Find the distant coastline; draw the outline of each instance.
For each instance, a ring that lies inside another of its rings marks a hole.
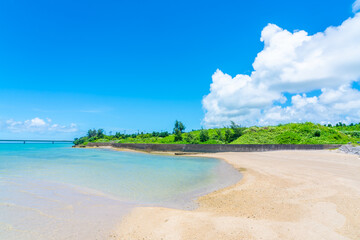
[[[232,122],[230,126],[221,128],[194,130],[185,133],[185,126],[180,122],[176,122],[174,129],[172,133],[166,132],[157,132],[147,133],[141,132],[130,134],[120,133],[110,134],[106,135],[103,129],[94,130],[89,130],[86,136],[74,139],[74,144],[79,146],[91,143],[138,144],[162,144],[189,145],[200,144],[210,145],[208,144],[221,145],[258,144],[277,145],[281,144],[304,145],[346,144],[350,142],[356,144],[360,144],[360,123],[347,125],[340,122],[334,126],[330,124],[326,125],[315,124],[310,122],[304,123],[291,123],[283,125],[260,127],[255,126],[251,127],[243,127]]]

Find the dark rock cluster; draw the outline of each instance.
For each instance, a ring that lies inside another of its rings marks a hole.
[[[355,146],[348,144],[347,145],[343,145],[338,149],[342,152],[349,154],[355,154],[360,155],[360,146]]]

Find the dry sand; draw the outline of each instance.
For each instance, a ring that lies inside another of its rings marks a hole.
[[[209,240],[228,239],[300,239],[324,239],[328,240],[349,239],[360,240],[360,160],[358,156],[338,153],[331,151],[279,151],[277,152],[245,153],[227,153],[205,154],[200,156],[216,157],[223,159],[241,171],[244,177],[239,183],[224,189],[209,194],[198,199],[200,207],[196,210],[190,211],[153,207],[147,207],[135,208],[120,224],[116,231],[111,235],[111,239],[131,240],[136,239],[167,239],[171,240],[184,239],[188,240],[203,239]]]

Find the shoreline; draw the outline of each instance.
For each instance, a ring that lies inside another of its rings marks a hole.
[[[360,239],[360,230],[356,227],[360,225],[360,175],[360,161],[357,156],[344,154],[326,150],[315,151],[285,151],[241,153],[217,153],[191,154],[186,156],[218,158],[226,162],[242,173],[243,178],[235,184],[200,197],[196,200],[200,207],[191,211],[157,207],[140,207],[136,208],[120,222],[110,239],[279,239]]]
[[[199,208],[199,199],[202,197],[212,193],[232,186],[240,183],[244,176],[243,173],[244,168],[237,168],[235,167],[225,159],[217,157],[209,156],[205,153],[188,153],[178,152],[166,151],[168,152],[160,151],[147,151],[115,147],[111,146],[88,146],[90,147],[84,146],[80,147],[72,146],[76,148],[101,149],[115,151],[124,152],[128,152],[146,154],[165,156],[193,157],[200,158],[209,158],[216,159],[228,165],[231,170],[240,174],[240,178],[231,184],[225,187],[220,185],[223,185],[223,183],[218,185],[210,190],[208,189],[203,193],[199,194],[195,194],[198,196],[193,197],[191,202],[190,200],[188,205],[193,207],[184,207],[177,206],[176,208],[171,206],[157,206],[157,207],[173,209],[186,210],[192,211]],[[222,174],[218,172],[219,175],[223,175]]]
[[[107,239],[117,223],[135,207],[158,207],[184,209],[188,210],[199,207],[195,201],[198,197],[238,182],[239,173],[228,164],[220,160],[190,157],[154,156],[147,154],[129,154],[117,152],[110,150],[72,149],[68,146],[57,146],[49,145],[27,148],[22,152],[23,145],[14,146],[9,155],[9,159],[3,163],[11,162],[8,173],[4,172],[2,183],[4,190],[0,197],[0,239],[23,239],[25,235],[30,235],[25,239],[61,239],[65,237],[69,239]],[[115,191],[125,189],[124,194],[117,195]],[[35,174],[27,174],[31,166]],[[49,156],[45,160],[39,157],[45,154]],[[125,166],[127,162],[131,163],[129,168]],[[18,161],[11,161],[14,157]],[[229,173],[233,173],[233,179]],[[143,162],[148,159],[148,163]],[[18,163],[20,167],[15,167]]]
[[[317,150],[334,149],[338,148],[342,146],[341,144],[166,144],[144,143],[125,143],[103,142],[90,142],[86,145],[79,145],[75,147],[111,147],[123,149],[123,148],[148,152],[167,152],[190,153],[208,153],[231,152],[258,152],[273,151],[296,150]]]
[[[100,149],[105,149],[117,151],[132,152],[147,154],[162,155],[166,155],[170,156],[177,155],[182,156],[180,155],[191,156],[197,157],[198,154],[203,154],[201,153],[185,153],[173,151],[151,151],[136,149],[138,150],[127,148],[121,148],[110,146],[73,146],[73,148],[81,148]]]

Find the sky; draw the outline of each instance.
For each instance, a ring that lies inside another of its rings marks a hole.
[[[360,122],[359,106],[360,48],[360,0],[326,1],[321,0],[287,1],[283,0],[265,1],[107,1],[35,1],[1,1],[0,7],[0,138],[70,139],[83,135],[91,128],[104,128],[106,132],[171,131],[176,119],[183,121],[188,130],[228,125],[232,120],[242,125],[261,125],[310,121],[322,123],[342,121],[347,122]]]

